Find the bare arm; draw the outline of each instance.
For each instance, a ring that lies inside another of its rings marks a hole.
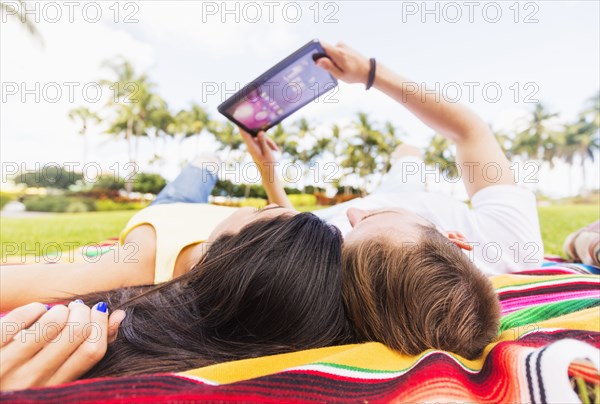
[[[256,138],[252,136],[240,129],[243,138],[248,148],[248,150],[259,170],[262,178],[262,182],[270,202],[286,208],[294,209],[276,172],[276,165],[277,161],[273,152],[278,149],[274,142],[266,136],[264,132],[260,132]]]
[[[502,184],[515,184],[510,168],[510,164],[496,140],[488,125],[477,115],[461,104],[444,101],[443,97],[432,94],[423,94],[419,85],[395,73],[378,62],[375,75],[374,87],[400,103],[432,129],[456,143],[457,147],[457,161],[461,165],[463,182],[470,197],[481,189],[491,185]],[[369,60],[345,45],[341,44],[334,46],[322,44],[331,60],[323,58],[316,63],[327,70],[337,78],[350,83],[367,83],[369,68]]]
[[[101,256],[98,260],[78,263],[43,264],[4,266],[0,267],[0,312],[4,312],[32,302],[63,298],[68,299],[74,295],[113,289],[126,286],[153,284],[155,251],[150,234],[155,238],[153,230],[149,231],[145,227],[134,228],[128,236],[125,244]]]

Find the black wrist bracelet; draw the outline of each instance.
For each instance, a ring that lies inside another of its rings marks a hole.
[[[375,78],[376,70],[376,62],[375,58],[370,58],[370,67],[367,84],[366,85],[366,90],[368,90],[373,86]]]

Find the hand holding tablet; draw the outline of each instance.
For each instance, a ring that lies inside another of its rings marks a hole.
[[[314,61],[328,56],[318,40],[313,40],[280,62],[221,104],[218,108],[219,112],[253,136],[276,125],[296,111],[337,86],[337,80],[324,69],[316,65]]]

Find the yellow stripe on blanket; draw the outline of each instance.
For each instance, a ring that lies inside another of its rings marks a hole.
[[[310,366],[318,367],[320,363],[335,367],[347,368],[349,373],[365,371],[377,374],[402,373],[412,368],[421,360],[435,351],[429,350],[415,356],[405,355],[396,352],[379,343],[365,343],[323,348],[224,363],[179,373],[189,377],[196,377],[219,384],[226,384],[273,374],[287,369]],[[580,310],[548,319],[511,328],[500,334],[497,340],[486,347],[481,357],[475,360],[468,360],[457,355],[445,353],[453,359],[467,372],[476,372],[481,369],[488,355],[499,343],[517,340],[525,335],[556,330],[571,330],[600,332],[600,306]],[[494,285],[499,288],[536,283],[540,285],[551,283],[588,281],[592,283],[600,279],[596,276],[567,275],[563,276],[538,276],[504,275],[493,279]]]

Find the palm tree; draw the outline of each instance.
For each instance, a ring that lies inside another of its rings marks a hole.
[[[569,167],[569,177],[572,178],[572,169],[578,157],[581,165],[582,177],[583,182],[580,192],[585,193],[586,180],[587,178],[585,165],[588,159],[594,163],[597,152],[600,148],[600,141],[597,136],[600,125],[600,91],[597,96],[591,98],[588,102],[588,106],[582,111],[581,111],[577,120],[571,123],[564,125],[562,132],[555,137],[557,152],[557,157],[561,158]],[[570,194],[573,194],[570,188]]]
[[[0,2],[0,12],[3,14],[13,15],[14,17],[18,18],[20,22],[24,24],[25,27],[31,35],[39,40],[43,47],[43,40],[37,29],[34,24],[31,20],[27,19],[27,15],[22,11],[26,8],[24,0],[17,0],[19,3],[19,8],[17,8],[12,4],[4,2]]]
[[[559,156],[569,165],[570,176],[572,177],[572,167],[577,156],[580,162],[582,175],[582,184],[580,192],[585,194],[586,188],[587,175],[585,164],[588,159],[594,163],[596,153],[600,148],[600,144],[596,136],[596,130],[593,123],[586,120],[584,115],[581,115],[577,122],[566,125],[560,140],[559,148],[560,152]]]
[[[330,158],[329,162],[339,165],[340,157],[345,153],[340,149],[344,142],[341,142],[342,135],[341,134],[342,128],[336,124],[331,125],[331,135],[328,139],[329,141],[328,145],[324,149],[325,153],[330,153]],[[337,190],[340,187],[341,177],[336,175],[338,171],[336,166],[336,170],[333,173],[326,171],[324,165],[324,176],[321,178],[327,183],[328,180]],[[349,189],[346,187],[344,191],[345,194],[348,194]]]
[[[305,193],[307,182],[309,182],[311,171],[319,156],[323,154],[329,143],[327,138],[320,138],[316,139],[314,135],[314,127],[311,126],[306,118],[302,118],[294,124],[294,129],[292,140],[288,146],[287,152],[292,155],[293,162],[298,162],[302,164],[302,171],[303,183],[302,188]],[[304,146],[299,149],[299,142],[303,140]]]
[[[293,134],[288,129],[284,128],[282,124],[278,124],[273,130],[271,134],[271,137],[280,150],[282,154],[282,159],[288,159],[294,162],[296,158],[298,143]]]
[[[298,138],[302,139],[312,134],[314,129],[311,127],[307,119],[306,118],[302,118],[297,121],[295,125],[297,129],[297,134]]]
[[[100,117],[95,113],[90,110],[86,107],[78,107],[80,108],[75,108],[69,111],[69,119],[75,122],[79,120],[81,126],[79,132],[83,139],[83,164],[85,165],[87,162],[87,137],[86,135],[89,123],[96,123],[100,122]]]
[[[395,127],[391,122],[388,121],[384,124],[385,128],[384,137],[387,139],[383,157],[384,157],[384,169],[386,173],[391,165],[391,157],[394,151],[402,142],[400,138],[405,135],[404,131],[400,128]]]
[[[182,123],[183,133],[183,138],[182,140],[196,135],[196,153],[199,153],[199,141],[201,133],[208,128],[210,121],[208,113],[198,104],[192,103],[189,110],[185,110],[181,113],[180,118]]]
[[[557,116],[557,113],[550,113],[543,104],[537,103],[531,117],[525,129],[517,134],[512,145],[512,153],[516,155],[521,155],[531,160],[545,161],[551,164],[553,159],[556,155],[557,151],[554,146],[556,142],[552,137],[556,134],[548,127],[548,121]]]
[[[207,128],[209,132],[213,134],[220,145],[218,150],[225,151],[227,155],[224,161],[238,161],[244,157],[242,156],[232,156],[239,151],[244,143],[242,136],[234,125],[228,121],[224,122],[211,122]]]
[[[393,151],[396,144],[396,140],[388,140],[382,132],[376,129],[374,124],[370,122],[367,114],[359,111],[358,116],[358,121],[353,124],[354,134],[345,141],[346,149],[341,164],[342,167],[349,169],[349,173],[358,177],[359,187],[364,194],[371,175],[376,172],[382,172],[385,168],[385,156]]]
[[[588,122],[592,125],[595,130],[598,130],[600,127],[600,90],[596,95],[592,97],[588,100],[586,109],[583,110],[580,115]]]
[[[425,152],[424,159],[425,164],[433,166],[438,169],[439,173],[444,173],[450,179],[456,178],[459,174],[459,172],[454,154],[450,148],[451,144],[447,138],[439,134],[436,134],[431,138],[430,143]]]
[[[163,162],[163,158],[158,151],[158,141],[162,138],[164,142],[165,136],[170,136],[172,132],[173,126],[175,119],[171,113],[166,102],[161,97],[156,96],[155,102],[148,114],[148,124],[153,130],[152,142],[153,144],[153,156],[149,163],[152,165]]]
[[[502,150],[509,160],[512,160],[513,156],[513,152],[514,136],[508,133],[494,130],[493,132],[496,139]],[[493,125],[488,125],[491,127]]]
[[[102,80],[101,83],[113,91],[113,96],[108,104],[116,113],[115,118],[108,128],[107,133],[119,136],[122,134],[128,145],[128,155],[129,163],[136,167],[139,142],[139,137],[147,136],[149,113],[160,104],[161,98],[152,92],[154,85],[148,78],[146,74],[138,75],[130,62],[123,59],[118,63],[114,64],[109,62],[104,63],[111,68],[116,76],[116,80]],[[132,175],[127,175],[126,190],[130,193],[133,187]]]

